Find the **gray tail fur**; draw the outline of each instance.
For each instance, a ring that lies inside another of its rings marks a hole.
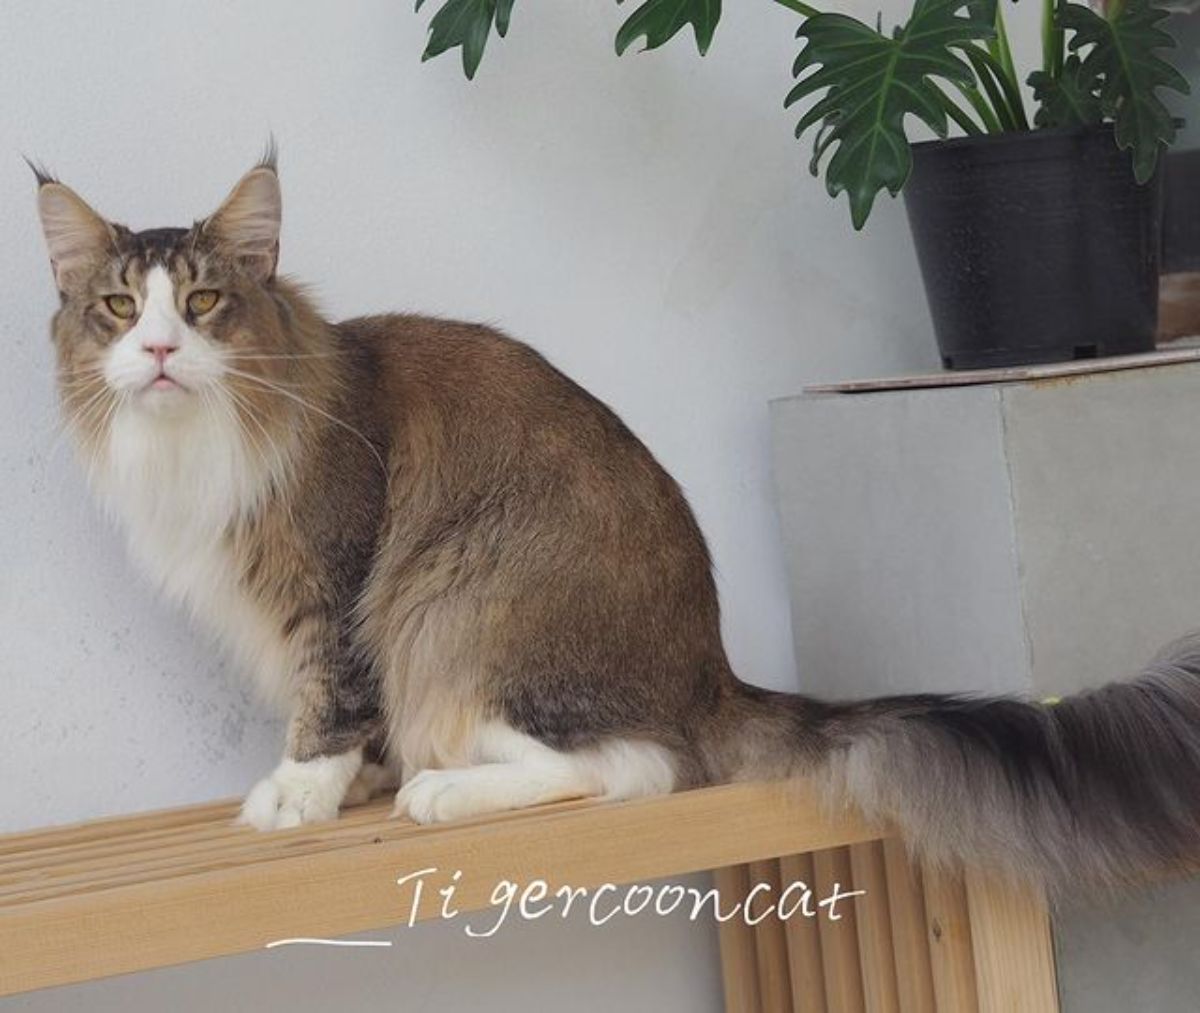
[[[763,770],[771,738],[780,746],[784,726],[790,726],[791,771],[827,773],[836,797],[856,804],[870,818],[893,823],[916,852],[933,861],[997,868],[1059,889],[1074,885],[1117,885],[1144,879],[1149,871],[1195,867],[1200,856],[1200,633],[1168,646],[1134,681],[1112,684],[1047,705],[1010,698],[928,695],[897,696],[844,704],[828,704],[746,688],[744,723],[766,733],[752,752],[741,750],[732,776],[779,772]]]

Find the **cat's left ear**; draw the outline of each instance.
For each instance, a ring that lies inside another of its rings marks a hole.
[[[56,284],[61,292],[67,289],[70,277],[78,268],[84,268],[96,257],[111,249],[114,242],[114,231],[112,225],[94,210],[72,190],[35,168],[39,184],[37,199],[39,214]]]
[[[278,262],[282,204],[278,175],[273,164],[267,163],[256,167],[242,177],[218,209],[202,225],[203,232],[214,239],[245,264],[259,281],[265,282],[273,277]]]

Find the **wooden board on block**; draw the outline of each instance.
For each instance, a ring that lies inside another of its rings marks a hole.
[[[619,804],[574,802],[440,827],[421,827],[387,818],[390,802],[348,811],[337,823],[265,834],[230,825],[237,806],[230,802],[0,837],[0,995],[257,949],[272,941],[292,937],[333,937],[406,922],[413,903],[410,889],[396,885],[399,878],[432,866],[445,878],[429,885],[418,919],[438,915],[436,889],[461,868],[455,905],[464,913],[488,907],[498,881],[594,888],[741,864],[875,839],[882,834],[851,815],[829,816],[804,784],[754,784],[717,787]]]
[[[1101,373],[1153,368],[1200,361],[1200,348],[1190,347],[1098,359],[1086,359],[1039,365],[930,373],[845,381],[834,383],[811,385],[804,388],[804,393],[814,395],[863,393],[1054,380]]]

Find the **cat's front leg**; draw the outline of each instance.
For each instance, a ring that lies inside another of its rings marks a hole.
[[[253,788],[243,804],[238,821],[261,830],[279,829],[335,819],[348,791],[363,766],[364,747],[379,730],[380,713],[362,672],[323,672],[305,685],[289,725],[287,743],[283,760],[272,773]]]

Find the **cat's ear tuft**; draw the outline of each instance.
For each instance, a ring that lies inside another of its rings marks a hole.
[[[22,154],[22,158],[34,176],[38,186],[40,187],[50,183],[58,182],[56,178],[46,167],[43,163],[35,161],[27,156]]]
[[[203,226],[204,232],[246,264],[258,280],[267,281],[274,275],[278,259],[282,204],[278,177],[272,160],[261,163],[242,177],[216,212],[207,219]]]
[[[39,184],[37,197],[39,214],[56,283],[60,290],[66,290],[68,276],[78,268],[87,264],[97,257],[111,251],[114,243],[115,235],[112,225],[94,210],[70,188],[56,181],[41,169],[35,169]]]
[[[268,169],[274,172],[278,175],[278,146],[273,133],[269,135],[262,155],[256,167]]]

